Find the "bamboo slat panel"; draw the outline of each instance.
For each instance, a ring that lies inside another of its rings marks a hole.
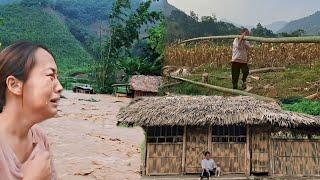
[[[212,157],[216,163],[218,163],[221,168],[222,172],[227,173],[245,173],[246,169],[245,160],[246,155],[245,157],[246,148],[245,150],[246,144],[244,143],[214,143],[213,141],[212,148]]]
[[[150,96],[157,96],[158,93],[152,92],[137,91],[134,91],[134,97]]]
[[[166,174],[180,174],[181,172],[182,156],[182,144],[154,144],[148,143],[147,146],[147,175]]]
[[[296,175],[309,176],[320,175],[320,141],[296,140],[274,140],[273,144],[274,146],[274,168],[273,170],[275,175],[279,175],[283,176],[290,175]]]
[[[269,145],[269,134],[266,132],[262,132],[258,129],[252,129],[251,146],[251,169],[252,167],[251,171],[255,173],[267,173],[269,170]]]
[[[208,150],[208,128],[206,127],[188,127],[187,129],[186,156],[186,173],[200,173],[201,171],[201,162],[204,157],[203,152]]]

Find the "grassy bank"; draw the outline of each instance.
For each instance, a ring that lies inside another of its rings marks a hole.
[[[253,87],[253,88],[250,92],[260,95],[274,98],[279,99],[287,99],[291,98],[304,97],[315,93],[319,90],[320,76],[319,78],[320,70],[320,59],[312,68],[306,67],[297,67],[297,66],[288,68],[283,72],[273,72],[257,74],[252,75],[260,79],[258,80],[248,77],[248,86]],[[197,81],[201,81],[201,74],[205,72],[209,73],[209,84],[228,88],[232,88],[231,75],[231,71],[229,67],[221,69],[210,68],[210,66],[204,66],[200,69],[199,69],[191,75],[185,78]],[[167,88],[163,90],[169,92],[178,94],[201,95],[221,95],[221,93],[186,83],[182,83],[182,84]],[[239,83],[240,86],[241,79]]]
[[[297,101],[296,102],[287,104],[283,104],[283,108],[286,110],[297,112],[304,113],[312,115],[320,116],[320,101],[316,101],[304,100],[301,99]]]
[[[315,63],[313,67],[303,67],[295,66],[287,68],[287,70],[283,72],[273,72],[257,74],[252,75],[260,79],[258,80],[248,77],[248,86],[252,87],[251,93],[273,98],[280,100],[289,99],[302,99],[307,96],[318,92],[320,88],[320,60]],[[220,69],[212,68],[208,65],[198,69],[193,75],[188,76],[185,78],[197,81],[201,81],[201,74],[205,72],[209,73],[209,84],[228,88],[232,88],[231,77],[231,71],[229,67]],[[181,84],[162,89],[162,94],[169,92],[175,94],[198,95],[230,95],[187,83],[181,83]],[[312,101],[298,100],[293,103],[287,104],[285,101],[283,107],[287,110],[306,113],[314,115],[320,115],[320,105],[319,101]]]

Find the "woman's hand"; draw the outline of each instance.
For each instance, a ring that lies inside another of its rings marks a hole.
[[[51,178],[51,161],[49,152],[45,151],[47,152],[43,152],[37,156],[32,160],[28,161],[24,163],[22,168],[23,176],[23,180],[50,180]]]
[[[240,37],[240,41],[244,41],[243,40],[246,35],[246,32],[242,33]]]

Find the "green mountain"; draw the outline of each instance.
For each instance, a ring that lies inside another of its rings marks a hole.
[[[93,61],[92,56],[86,51],[82,45],[70,32],[68,28],[60,18],[55,13],[51,8],[27,7],[17,4],[10,5],[0,6],[0,15],[4,20],[4,25],[0,27],[0,42],[5,46],[19,40],[28,40],[46,45],[53,51],[57,59],[60,69],[66,70],[76,66],[84,66]]]
[[[0,0],[0,18],[3,18],[5,23],[0,29],[0,42],[5,46],[10,44],[18,40],[30,40],[42,43],[48,46],[56,54],[62,68],[67,69],[75,65],[78,66],[92,61],[92,59],[99,57],[100,51],[100,32],[102,36],[101,42],[108,31],[108,15],[111,11],[115,0]],[[152,10],[163,10],[166,0],[161,0],[152,5]],[[131,5],[133,9],[137,8],[143,0],[131,0]],[[156,6],[160,4],[164,6]]]
[[[151,10],[155,10],[162,11],[165,16],[168,17],[171,15],[172,11],[177,10],[179,10],[176,7],[168,3],[167,0],[157,0],[159,1],[155,1],[152,3]]]
[[[266,25],[266,28],[271,30],[275,33],[285,26],[286,25],[289,23],[285,21],[277,21],[275,22],[274,22],[270,24]]]
[[[170,16],[166,18],[167,30],[167,38],[169,42],[171,42],[197,37],[203,36],[224,35],[237,34],[240,32],[240,28],[237,27],[231,23],[229,23],[222,21],[218,21],[215,17],[209,16],[199,17],[195,15],[191,16],[188,15],[182,11],[178,10],[173,10]]]
[[[207,16],[199,17],[195,13],[187,14],[181,10],[178,9],[174,6],[168,3],[167,0],[159,0],[158,7],[163,11],[166,18],[167,42],[170,43],[181,40],[197,37],[204,36],[220,35],[239,34],[240,28],[229,22],[226,22],[222,20],[217,20],[217,18],[212,16]]]
[[[112,9],[113,4],[116,0],[56,0],[53,4],[53,8],[59,16],[66,24],[70,31],[75,37],[79,41],[82,43],[87,50],[89,52],[96,57],[99,57],[100,35],[104,36],[108,34],[108,23],[109,21],[108,16]],[[132,9],[136,9],[143,0],[130,0]],[[153,6],[155,10],[159,10],[159,6]]]
[[[65,20],[67,24],[71,22],[70,27],[73,27],[74,23],[80,23],[86,29],[90,32],[99,35],[100,31],[100,25],[102,25],[102,29],[107,29],[108,25],[108,20],[109,22],[108,16],[112,9],[113,4],[115,0],[56,0],[53,4],[55,11],[61,14],[61,17]],[[130,0],[132,9],[135,10],[143,0]],[[152,5],[154,8],[151,10],[155,9],[158,10],[159,8]],[[159,4],[156,0],[153,4]],[[127,12],[128,14],[131,12]]]
[[[18,2],[20,0],[0,0],[0,5],[2,5],[9,4],[14,2]]]
[[[317,12],[309,16],[299,19],[289,22],[286,26],[279,30],[279,32],[286,32],[290,33],[299,29],[301,29],[305,31],[305,34],[310,35],[320,35],[320,11],[317,11]]]

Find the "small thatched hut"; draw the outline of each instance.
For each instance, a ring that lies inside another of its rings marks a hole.
[[[136,100],[118,114],[119,122],[129,125],[140,125],[146,132],[145,158],[143,162],[143,172],[147,175],[162,175],[196,173],[201,171],[200,163],[203,157],[203,151],[210,151],[215,161],[220,163],[223,173],[263,174],[271,176],[320,176],[320,141],[319,137],[320,131],[320,118],[302,114],[284,111],[275,103],[268,103],[248,97],[192,96],[153,97]]]
[[[156,96],[158,93],[158,88],[161,86],[162,82],[162,77],[160,76],[148,76],[140,75],[136,75],[131,77],[130,82],[131,89],[133,90],[134,96],[134,97],[145,96]]]

